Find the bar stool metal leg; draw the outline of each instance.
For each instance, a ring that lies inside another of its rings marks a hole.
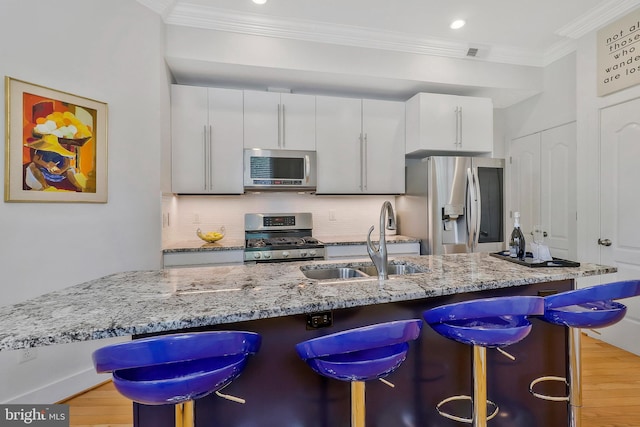
[[[365,427],[365,381],[351,381],[351,427]]]
[[[175,427],[194,427],[194,402],[195,401],[191,400],[175,405]]]
[[[578,328],[569,327],[569,388],[569,427],[581,427],[582,391],[581,348],[581,330]]]
[[[475,345],[473,347],[473,413],[472,417],[473,421],[473,427],[487,427],[487,390],[486,379],[487,373],[486,349],[487,348]]]

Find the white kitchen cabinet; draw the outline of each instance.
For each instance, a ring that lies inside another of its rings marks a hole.
[[[243,194],[243,134],[242,91],[238,90],[176,85],[172,85],[171,99],[172,149],[172,192],[184,194]]]
[[[244,148],[307,150],[315,150],[315,96],[298,94],[244,90]]]
[[[425,93],[419,93],[406,102],[406,153],[411,156],[424,157],[433,152],[450,152],[487,153],[493,151],[493,107],[491,99],[487,98]]]
[[[317,125],[316,140],[318,180],[317,194],[404,194],[404,119],[405,107],[403,102],[319,96],[316,99],[316,121]]]

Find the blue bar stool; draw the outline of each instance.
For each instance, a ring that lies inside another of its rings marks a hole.
[[[598,329],[617,323],[626,315],[626,305],[613,301],[640,295],[640,280],[629,280],[594,286],[565,292],[545,297],[545,311],[542,320],[555,325],[569,327],[569,378],[554,376],[543,376],[532,381],[528,390],[537,398],[552,401],[564,401],[569,402],[569,426],[578,427],[581,423],[582,394],[580,349],[581,345],[581,328]],[[551,396],[534,391],[535,385],[548,381],[559,381],[565,383],[569,391],[567,396]]]
[[[107,346],[93,352],[93,362],[97,373],[112,372],[113,382],[117,390],[124,396],[135,402],[150,405],[172,404],[176,406],[176,427],[193,427],[194,422],[193,401],[214,392],[221,397],[241,403],[245,402],[241,399],[220,393],[219,390],[226,386],[242,372],[250,355],[258,352],[262,339],[257,333],[234,331],[213,331],[207,332],[166,335],[147,338]]]
[[[379,379],[388,385],[394,386],[383,378],[396,370],[405,359],[409,348],[408,342],[416,339],[419,335],[423,321],[419,319],[414,319],[376,324],[340,332],[304,341],[296,345],[296,350],[299,356],[318,374],[338,380],[351,382],[351,427],[365,427],[365,381]]]
[[[497,405],[487,399],[486,348],[498,348],[510,345],[520,341],[528,335],[532,326],[527,316],[544,314],[544,301],[542,297],[526,296],[515,296],[480,299],[450,304],[434,308],[423,312],[423,318],[436,332],[445,337],[461,343],[473,346],[473,396],[453,396],[440,401],[436,408],[441,415],[452,420],[468,423],[472,423],[474,427],[485,427],[488,421],[497,415],[499,409]],[[472,404],[472,418],[459,417],[444,411],[441,406],[456,400],[470,400]],[[487,403],[495,408],[491,414],[487,415]]]

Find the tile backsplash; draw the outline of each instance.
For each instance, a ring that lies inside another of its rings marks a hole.
[[[195,230],[213,231],[224,225],[229,238],[244,239],[244,213],[274,213],[309,212],[313,213],[314,229],[314,236],[341,236],[366,235],[370,226],[374,225],[377,231],[380,211],[384,201],[388,200],[395,206],[395,196],[332,196],[286,193],[263,193],[234,196],[186,196],[164,195],[162,199],[162,243],[166,244],[197,239]]]

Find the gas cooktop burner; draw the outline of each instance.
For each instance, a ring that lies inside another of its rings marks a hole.
[[[312,237],[312,218],[310,213],[300,213],[296,214],[245,214],[245,262],[261,262],[290,261],[316,259],[323,259],[325,251],[323,243]]]
[[[282,237],[262,238],[248,239],[245,245],[249,248],[259,248],[273,246],[294,246],[315,245],[319,244],[318,240],[310,236],[305,237]]]

